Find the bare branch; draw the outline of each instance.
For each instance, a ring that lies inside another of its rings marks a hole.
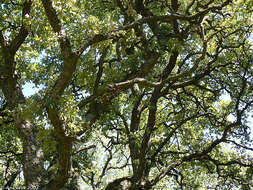
[[[85,41],[81,47],[75,52],[76,55],[81,56],[84,51],[90,46],[99,42],[101,42],[107,40],[112,39],[121,35],[121,33],[116,31],[112,31],[107,34],[103,35],[102,34],[98,34],[85,40]]]
[[[90,145],[88,146],[82,147],[75,151],[73,154],[74,155],[87,150],[97,147],[94,145]]]
[[[157,184],[160,180],[166,176],[168,172],[169,172],[174,168],[182,164],[182,161],[180,160],[178,161],[177,161],[171,164],[163,170],[161,171],[159,175],[156,175],[158,176],[154,178],[151,183],[153,186]]]
[[[230,143],[234,144],[239,147],[243,148],[247,150],[253,151],[253,148],[249,147],[246,146],[238,143],[232,140],[226,140],[226,142],[232,142]]]

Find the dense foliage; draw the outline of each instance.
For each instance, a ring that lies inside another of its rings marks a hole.
[[[252,135],[250,135],[250,115],[253,104],[253,50],[252,45],[253,13],[253,1],[249,0],[95,0],[42,0],[38,1],[26,0],[0,0],[0,165],[0,187],[16,187],[39,188],[52,190],[67,189],[101,189],[112,190],[129,189],[133,190],[144,189],[253,189],[253,160]],[[36,93],[30,96],[24,96],[27,84],[34,85]]]

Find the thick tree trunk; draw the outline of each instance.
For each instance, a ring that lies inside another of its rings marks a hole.
[[[133,178],[126,177],[124,177],[115,180],[108,184],[105,190],[149,190],[153,187],[150,184],[150,183],[137,184],[137,180],[136,182]]]
[[[125,177],[121,178],[115,180],[108,184],[105,190],[128,190],[130,186],[131,182],[129,181],[132,179]]]
[[[13,112],[14,116],[15,125],[21,136],[22,143],[23,149],[23,172],[25,180],[25,184],[27,188],[34,189],[39,187],[42,182],[43,177],[42,176],[44,168],[43,167],[43,155],[42,148],[39,141],[37,137],[37,130],[35,124],[28,120],[22,118],[22,111],[23,111],[20,107],[24,106],[26,101],[21,89],[17,83],[16,77],[7,72],[6,71],[7,75],[5,76],[2,75],[3,80],[5,78],[6,80],[0,82],[0,86],[7,101],[9,107]],[[10,59],[13,60],[15,59]]]
[[[48,184],[46,189],[51,190],[58,190],[63,188],[71,175],[72,159],[71,160],[72,146],[72,141],[70,138],[66,137],[58,136],[58,152],[59,156],[58,161],[58,171],[56,175],[52,181]]]
[[[19,130],[23,144],[23,155],[24,153],[23,162],[23,170],[25,181],[25,186],[29,189],[35,189],[43,185],[43,175],[44,171],[43,164],[43,152],[39,141],[37,137],[37,133],[36,126],[29,121],[27,120],[23,120],[17,116],[16,120],[16,124]]]
[[[0,44],[2,56],[0,62],[0,87],[7,101],[8,107],[12,111],[15,123],[16,129],[20,131],[21,138],[23,145],[23,172],[25,180],[25,184],[28,189],[35,189],[39,187],[42,182],[43,166],[43,154],[41,146],[39,141],[37,137],[37,132],[36,127],[34,123],[22,117],[22,111],[21,107],[25,106],[26,100],[22,92],[21,86],[18,83],[18,78],[15,74],[16,65],[15,60],[15,55],[18,50],[27,37],[29,32],[26,28],[25,22],[21,22],[23,24],[19,30],[17,35],[10,41],[5,41],[4,35],[0,31]],[[32,0],[23,1],[22,18],[30,14],[32,4]]]

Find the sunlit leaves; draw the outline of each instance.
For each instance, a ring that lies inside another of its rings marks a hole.
[[[23,22],[29,33],[15,55],[15,63],[9,76],[14,77],[16,86],[30,83],[41,89],[34,95],[29,97],[13,111],[7,107],[3,114],[17,115],[27,121],[32,121],[39,131],[38,135],[46,160],[45,168],[52,164],[50,173],[56,173],[58,163],[54,164],[59,148],[59,136],[64,135],[73,142],[72,160],[73,164],[72,179],[77,179],[88,188],[105,189],[110,182],[121,177],[141,176],[139,185],[151,183],[164,171],[164,179],[153,185],[154,189],[178,188],[195,189],[220,188],[247,187],[246,181],[252,177],[251,168],[242,164],[250,164],[245,146],[249,145],[248,125],[247,121],[249,112],[252,108],[253,75],[252,70],[252,45],[249,37],[252,31],[251,1],[235,1],[222,8],[225,0],[183,1],[133,1],[132,6],[130,1],[74,0],[59,1],[53,0],[53,5],[62,28],[66,33],[63,40],[59,32],[55,33],[40,1],[34,1],[30,16],[22,16],[22,1],[1,1],[0,8],[1,14],[0,27],[7,44],[16,36]],[[17,152],[22,152],[19,136],[12,131],[12,123],[4,124],[7,117],[0,115],[1,129],[7,136],[0,136],[1,150],[9,147]],[[195,70],[188,75],[183,75],[172,80],[170,77],[177,76],[190,70],[201,56],[203,47],[203,37],[207,40],[207,51]],[[11,160],[13,171],[18,168],[19,159],[17,162]],[[48,122],[56,112],[58,115],[57,122]],[[68,60],[63,57],[66,43],[68,47]],[[65,87],[59,94],[56,86]],[[230,143],[235,139],[243,145]],[[87,46],[82,53],[75,51]],[[1,50],[1,66],[4,55]],[[56,135],[60,127],[61,135]],[[2,178],[4,173],[2,169],[0,173]],[[79,62],[71,62],[77,58]],[[146,80],[148,84],[139,82]],[[135,173],[139,167],[139,175]],[[138,79],[133,85],[133,79]],[[233,163],[234,160],[242,163]],[[6,76],[1,73],[1,78]],[[175,163],[180,163],[170,168]]]

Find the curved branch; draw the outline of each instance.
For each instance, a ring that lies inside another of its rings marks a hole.
[[[60,43],[61,53],[64,59],[63,70],[52,89],[51,90],[47,95],[50,95],[50,97],[56,100],[60,97],[65,89],[68,85],[76,68],[78,57],[75,53],[72,52],[72,48],[69,39],[67,38],[65,30],[62,27],[61,21],[58,18],[55,10],[52,5],[52,1],[50,0],[42,0],[42,3],[45,10],[45,13],[53,30],[57,35],[59,43]]]

